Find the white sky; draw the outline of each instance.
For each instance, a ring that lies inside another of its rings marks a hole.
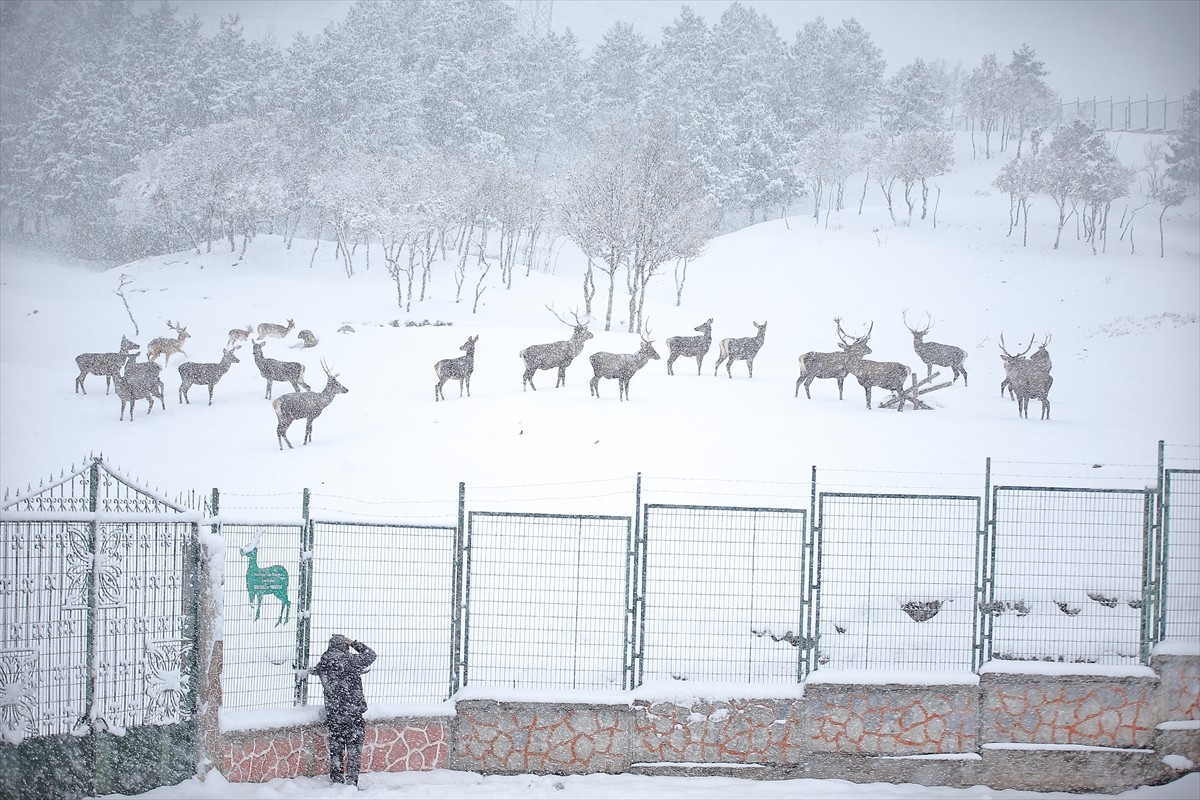
[[[789,43],[798,29],[819,15],[832,26],[851,16],[858,18],[884,52],[890,71],[919,57],[973,68],[988,52],[995,52],[1004,63],[1023,42],[1031,45],[1050,71],[1049,81],[1065,100],[1091,96],[1178,97],[1200,84],[1200,0],[811,0],[742,0],[771,18]],[[175,3],[184,15],[198,14],[208,29],[215,30],[222,15],[239,12],[246,32],[254,38],[272,32],[284,44],[298,31],[316,33],[343,15],[353,0],[179,0]],[[556,31],[571,28],[588,54],[616,20],[631,23],[653,43],[676,17],[683,3],[678,0],[553,0],[552,23]],[[730,0],[694,0],[687,4],[712,24],[730,4]],[[136,0],[141,5],[156,5],[159,0]]]

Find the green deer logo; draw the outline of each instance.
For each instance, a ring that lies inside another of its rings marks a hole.
[[[259,620],[264,596],[271,595],[277,597],[281,602],[281,608],[275,625],[277,626],[290,619],[290,601],[288,597],[289,576],[286,568],[280,565],[273,565],[263,568],[259,567],[257,558],[258,536],[249,546],[240,549],[241,553],[249,559],[246,574],[246,586],[250,602],[255,605],[255,621]]]

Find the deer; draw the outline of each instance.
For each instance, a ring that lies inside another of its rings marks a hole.
[[[298,392],[284,395],[274,400],[272,405],[278,418],[277,433],[281,451],[285,441],[290,449],[294,449],[286,435],[287,428],[296,420],[306,419],[305,437],[302,446],[311,442],[313,422],[333,401],[338,394],[346,393],[350,391],[340,383],[322,359],[322,366],[327,376],[327,382],[322,392]]]
[[[127,355],[123,371],[114,377],[114,388],[121,402],[121,411],[119,419],[123,422],[126,405],[129,409],[131,423],[134,417],[134,405],[137,400],[146,399],[148,404],[147,415],[152,411],[155,397],[158,397],[164,410],[166,406],[163,400],[163,384],[158,375],[158,364],[140,365],[142,366],[152,366],[156,369],[137,369],[134,363],[138,353],[132,352]]]
[[[242,344],[248,341],[253,332],[253,326],[248,324],[245,329],[231,329],[228,333],[228,339],[226,347],[231,348]]]
[[[619,389],[619,400],[629,400],[629,384],[634,374],[648,363],[650,359],[659,360],[660,356],[653,346],[653,342],[647,338],[650,334],[647,320],[646,334],[641,337],[641,346],[635,354],[615,354],[607,352],[597,352],[591,355],[589,359],[595,374],[590,382],[591,395],[599,398],[598,385],[601,378],[617,379]]]
[[[292,345],[293,348],[301,349],[314,347],[319,343],[317,338],[309,329],[302,329],[297,335],[299,341]]]
[[[290,333],[294,326],[294,320],[288,319],[286,327],[275,323],[262,323],[257,326],[257,340],[261,342],[268,338],[284,338]]]
[[[190,405],[188,394],[191,387],[196,384],[208,386],[209,401],[207,405],[212,406],[214,388],[216,384],[226,373],[232,364],[241,362],[234,353],[241,346],[235,346],[223,350],[222,360],[218,363],[208,363],[186,362],[179,365],[178,370],[181,380],[178,392],[180,404],[186,401]]]
[[[1003,342],[1003,336],[1001,332],[1001,341],[1000,346],[1002,359],[1005,372],[1005,377],[1000,386],[1000,396],[1003,397],[1007,387],[1011,399],[1015,399],[1015,393],[1012,386],[1012,376],[1018,368],[1016,365],[1027,360],[1025,356],[1033,346],[1033,342],[1037,334],[1031,334],[1030,342],[1026,349],[1017,355],[1013,355],[1008,353]]]
[[[290,619],[290,601],[288,597],[288,588],[289,578],[286,568],[280,565],[274,565],[259,568],[257,557],[257,539],[251,548],[240,548],[240,552],[249,559],[246,575],[246,586],[250,602],[255,605],[255,622],[260,618],[262,601],[265,596],[276,596],[281,602],[281,608],[276,623],[276,627]]]
[[[697,375],[701,374],[703,360],[711,346],[713,318],[692,329],[701,332],[701,336],[677,336],[669,337],[666,341],[669,352],[667,363],[667,375],[673,375],[673,363],[680,357],[695,357],[697,361]]]
[[[131,352],[140,350],[140,346],[123,335],[119,352],[111,353],[84,353],[76,356],[75,362],[80,371],[75,381],[75,393],[83,392],[86,396],[84,380],[89,374],[105,377],[106,397],[115,378],[119,375],[126,362],[127,355]]]
[[[457,379],[460,384],[460,398],[462,397],[463,389],[465,384],[467,397],[470,397],[469,386],[474,364],[474,353],[476,344],[479,337],[475,335],[470,337],[459,349],[465,352],[464,356],[436,361],[434,368],[439,381],[435,386],[435,401],[444,400],[443,387],[446,382],[451,379]]]
[[[256,341],[252,343],[254,361],[262,376],[267,382],[265,399],[271,400],[273,382],[278,381],[291,383],[294,392],[299,392],[301,385],[307,392],[312,389],[304,380],[305,366],[297,362],[287,362],[265,357],[262,355],[264,344]]]
[[[546,306],[561,322],[574,328],[569,340],[532,345],[521,350],[519,355],[525,363],[525,370],[523,376],[523,392],[526,384],[536,392],[536,387],[533,382],[534,373],[539,370],[557,369],[557,379],[555,389],[565,385],[565,373],[567,368],[582,350],[586,341],[594,337],[588,329],[589,319],[581,321],[576,313],[572,311],[572,315],[575,321],[573,325],[555,312],[552,307]]]
[[[170,356],[177,353],[188,355],[183,350],[183,344],[190,336],[185,327],[172,323],[168,319],[167,326],[176,332],[176,338],[167,337],[154,339],[147,346],[146,355],[148,361],[155,361],[159,355],[166,355],[164,365],[169,365]]]
[[[758,331],[756,337],[734,338],[725,338],[720,343],[720,353],[713,376],[718,375],[720,364],[725,363],[727,367],[727,374],[732,378],[731,370],[732,364],[735,360],[746,360],[748,368],[749,377],[753,378],[753,362],[755,357],[765,340],[766,321],[761,326],[756,322],[752,322]]]
[[[906,327],[913,336],[913,343],[914,351],[927,367],[927,377],[932,377],[933,365],[949,367],[953,370],[953,377],[952,382],[956,382],[961,372],[964,381],[964,387],[968,386],[967,379],[967,372],[963,364],[967,355],[966,351],[959,347],[933,342],[925,342],[924,337],[933,326],[934,322],[928,312],[925,329],[917,329],[908,325],[905,312],[902,312],[902,318]]]
[[[1044,341],[1042,350],[1046,356],[1023,357],[1033,345],[1033,337],[1025,351],[1015,356],[1007,352],[1002,333],[999,344],[1005,364],[1006,382],[1017,403],[1019,417],[1028,419],[1028,406],[1031,399],[1041,400],[1042,407],[1041,420],[1050,419],[1050,405],[1048,396],[1054,380],[1050,372],[1050,361],[1048,351],[1044,351],[1049,339]]]
[[[801,371],[796,383],[795,398],[803,382],[807,398],[811,400],[810,386],[815,379],[836,379],[839,392],[839,400],[843,399],[844,380],[849,373],[847,362],[852,355],[859,357],[873,353],[863,336],[849,343],[839,342],[840,352],[808,352],[798,357]],[[841,318],[834,319],[840,330]]]
[[[853,375],[864,389],[867,409],[871,409],[872,387],[878,387],[894,392],[901,392],[913,371],[905,365],[897,362],[883,362],[863,359],[861,351],[853,348],[854,344],[858,342],[866,344],[873,330],[873,321],[866,335],[852,341],[846,336],[839,321],[837,329],[847,354],[846,366],[849,373]],[[897,403],[897,410],[903,412],[904,401]]]

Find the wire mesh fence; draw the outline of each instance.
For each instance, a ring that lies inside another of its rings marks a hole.
[[[1162,577],[1160,591],[1163,601],[1163,623],[1162,638],[1166,640],[1200,640],[1200,470],[1181,470],[1166,470],[1164,475]]]
[[[315,665],[332,634],[339,633],[368,644],[379,656],[371,668],[374,701],[381,702],[441,702],[452,690],[450,684],[456,542],[456,527],[314,521],[312,538],[311,637],[306,665]],[[309,680],[307,702],[323,702],[320,681]]]
[[[818,667],[854,669],[971,670],[976,621],[975,577],[981,500],[977,497],[822,493],[818,500],[817,565],[818,583],[815,624]]]
[[[463,638],[460,671],[463,684],[510,688],[629,689],[629,645],[632,637],[631,576],[632,521],[630,517],[508,513],[473,511],[467,517]]]
[[[997,659],[1058,661],[1072,663],[1129,664],[1142,662],[1147,655],[1149,618],[1151,491],[998,486],[993,489],[994,540],[989,544],[993,560],[993,578],[982,608],[990,619],[990,656]]]
[[[639,680],[687,680],[771,683],[798,681],[803,616],[806,514],[804,510],[690,505],[645,504],[644,509],[644,535],[639,549],[638,574],[643,575]]]

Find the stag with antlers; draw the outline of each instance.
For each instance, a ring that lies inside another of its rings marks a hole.
[[[327,376],[327,383],[322,392],[298,392],[287,394],[275,399],[272,404],[278,419],[277,436],[281,451],[285,442],[291,450],[292,446],[286,435],[287,428],[296,420],[306,419],[306,428],[303,446],[311,442],[313,421],[330,405],[338,394],[348,393],[348,389],[341,384],[322,359],[321,364]]]
[[[573,333],[569,340],[532,345],[520,351],[519,355],[525,363],[525,370],[523,376],[523,391],[526,384],[536,392],[533,377],[537,370],[557,369],[557,379],[555,388],[565,385],[565,370],[581,352],[587,340],[593,338],[593,334],[587,329],[590,319],[580,320],[577,313],[572,310],[573,324],[562,317],[551,307],[547,307],[559,321],[573,328]]]
[[[155,361],[159,355],[166,355],[164,366],[169,365],[170,356],[177,353],[187,355],[183,348],[183,344],[190,335],[184,327],[167,320],[167,326],[176,332],[176,338],[163,337],[154,339],[148,344],[146,352],[147,361]]]
[[[902,312],[902,318],[906,327],[913,336],[913,344],[914,350],[918,356],[927,367],[927,377],[932,376],[933,365],[949,367],[953,370],[953,377],[952,382],[956,382],[961,373],[964,380],[964,386],[967,386],[967,373],[963,363],[967,355],[966,351],[956,346],[924,341],[924,337],[935,324],[927,311],[926,326],[921,330],[908,325],[906,318],[906,312]]]
[[[844,340],[838,344],[843,352],[808,352],[799,357],[801,371],[796,383],[795,397],[798,397],[799,388],[803,382],[807,398],[811,399],[810,386],[815,379],[836,379],[839,391],[839,400],[843,399],[844,380],[849,373],[847,362],[852,354],[859,358],[873,352],[867,344],[865,337],[859,337],[848,343]],[[841,318],[834,318],[839,330],[841,330]]]
[[[866,335],[853,339],[845,334],[839,320],[837,330],[847,356],[846,366],[849,373],[853,375],[864,389],[867,409],[871,410],[871,396],[873,387],[879,387],[894,392],[902,392],[912,370],[905,365],[897,362],[884,362],[862,359],[861,350],[854,348],[854,344],[866,345],[873,330],[873,321]],[[897,411],[903,411],[904,401],[897,403]]]
[[[1019,417],[1028,418],[1028,406],[1031,399],[1041,400],[1042,408],[1041,419],[1046,420],[1050,419],[1050,406],[1048,395],[1053,383],[1053,378],[1050,374],[1051,363],[1046,346],[1049,342],[1049,337],[1043,341],[1040,349],[1033,357],[1025,358],[1025,354],[1032,348],[1034,336],[1031,336],[1030,343],[1024,351],[1016,355],[1011,354],[1007,351],[1002,332],[999,344],[1006,374],[1005,380],[1001,385],[1001,396],[1006,384],[1017,403]]]
[[[619,400],[629,400],[629,386],[632,376],[652,359],[660,359],[659,355],[648,338],[650,334],[648,319],[646,333],[641,338],[642,342],[639,351],[631,354],[617,354],[606,352],[597,352],[591,355],[589,359],[595,374],[590,382],[591,394],[599,399],[598,386],[602,378],[617,379],[619,388]]]

